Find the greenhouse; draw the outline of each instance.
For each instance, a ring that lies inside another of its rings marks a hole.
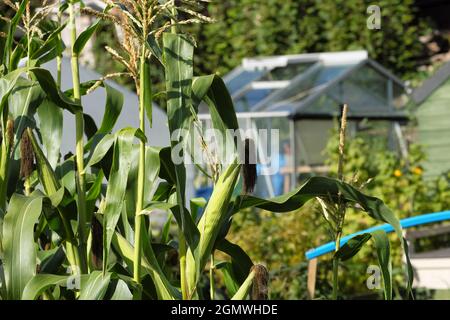
[[[349,134],[361,133],[369,137],[375,137],[392,149],[406,152],[406,146],[402,134],[402,126],[408,119],[406,107],[408,100],[407,89],[402,81],[376,62],[370,59],[366,51],[349,51],[347,52],[318,53],[244,59],[241,65],[226,75],[224,79],[234,102],[241,128],[266,129],[279,129],[281,170],[276,175],[260,177],[257,187],[257,192],[274,196],[287,191],[296,185],[300,176],[327,172],[323,152],[334,125],[334,120],[339,116],[342,104],[349,104]],[[199,115],[207,127],[211,126],[208,113],[200,108],[204,113]]]

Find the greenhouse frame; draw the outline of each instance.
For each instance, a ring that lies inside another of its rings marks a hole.
[[[324,150],[344,104],[348,104],[348,133],[352,135],[359,133],[369,137],[377,137],[390,148],[406,154],[406,144],[401,127],[408,122],[409,114],[406,107],[409,101],[409,90],[402,81],[382,66],[369,58],[366,51],[349,51],[345,52],[315,53],[255,58],[246,58],[241,65],[224,77],[225,83],[230,92],[236,110],[240,128],[247,129],[278,129],[281,148],[282,169],[276,175],[259,177],[256,193],[271,196],[280,194],[294,188],[304,176],[326,173]],[[211,127],[211,121],[205,106],[201,106],[199,117],[206,128]]]

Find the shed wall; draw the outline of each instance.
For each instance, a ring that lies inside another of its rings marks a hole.
[[[445,82],[427,98],[420,106],[417,113],[419,138],[419,143],[423,146],[427,159],[425,163],[425,174],[428,176],[435,176],[450,170],[450,78]]]

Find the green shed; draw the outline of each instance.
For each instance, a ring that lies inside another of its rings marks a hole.
[[[445,172],[450,171],[450,62],[447,62],[431,77],[424,82],[422,86],[418,88],[412,93],[412,97],[417,107],[416,116],[418,123],[418,141],[424,148],[427,158],[425,165],[425,174],[429,177],[435,176]]]

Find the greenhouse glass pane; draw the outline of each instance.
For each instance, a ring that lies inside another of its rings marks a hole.
[[[365,66],[358,69],[346,78],[334,88],[334,89],[338,96],[340,93],[340,101],[349,105],[349,113],[352,115],[374,115],[391,114],[391,109],[388,97],[388,79],[383,75],[373,68],[369,66]]]
[[[275,89],[251,89],[241,97],[236,100],[235,103],[235,110],[238,112],[246,112],[250,111],[252,107],[264,99],[271,94],[274,90]]]
[[[333,121],[325,120],[302,120],[295,122],[296,150],[296,154],[297,164],[301,166],[308,165],[308,166],[321,165],[323,164],[326,158],[323,153],[325,149],[333,129]]]
[[[322,115],[327,116],[331,115],[332,116],[339,116],[341,108],[342,101],[335,95],[331,93],[326,93],[328,94],[323,94],[318,96],[314,101],[308,104],[297,112],[303,115],[313,115],[317,116]]]
[[[271,100],[267,102],[266,110],[284,110],[293,108],[296,105],[300,103],[319,89],[322,88],[330,82],[334,80],[355,65],[351,64],[347,64],[345,65],[333,65],[323,66],[312,72],[310,76],[298,82],[293,83],[289,86],[281,91],[278,95]]]
[[[324,94],[319,96],[312,101],[309,101],[307,105],[297,105],[297,112],[300,114],[326,114],[339,115],[341,104],[346,103],[349,107],[349,116],[356,116],[360,117],[369,116],[389,116],[396,113],[389,101],[389,80],[375,69],[369,66],[365,66],[356,70],[339,82],[332,85]],[[402,104],[405,98],[401,96],[403,94],[395,83],[391,82],[393,99],[392,104]]]
[[[261,78],[260,81],[271,81],[290,80],[306,71],[306,70],[315,63],[290,63],[284,67],[276,67]]]
[[[316,83],[316,85],[321,85],[331,81],[338,77],[344,72],[354,66],[353,64],[351,65],[346,65],[328,66],[324,66],[320,73]]]
[[[259,156],[257,168],[259,172],[259,176],[256,185],[255,192],[258,196],[267,197],[271,196],[270,189],[275,196],[281,195],[285,192],[290,190],[291,181],[290,180],[294,169],[293,164],[293,155],[291,151],[293,148],[290,144],[289,124],[290,120],[284,117],[270,117],[268,118],[256,118],[252,119],[253,126],[258,129],[259,149]],[[261,175],[262,170],[264,170],[270,175]]]
[[[404,88],[397,84],[397,83],[393,83],[393,100],[392,104],[395,109],[401,109],[405,107],[410,101],[410,99],[407,94]]]
[[[226,81],[226,85],[231,95],[232,95],[243,88],[244,87],[254,81],[258,79],[266,73],[269,71],[265,70],[259,70],[249,71],[243,69],[230,79]]]
[[[395,140],[392,130],[392,122],[388,121],[380,121],[366,120],[362,120],[357,123],[356,128],[357,135],[362,138],[370,145],[372,146],[374,150],[389,149],[398,148],[392,144],[392,140]]]

